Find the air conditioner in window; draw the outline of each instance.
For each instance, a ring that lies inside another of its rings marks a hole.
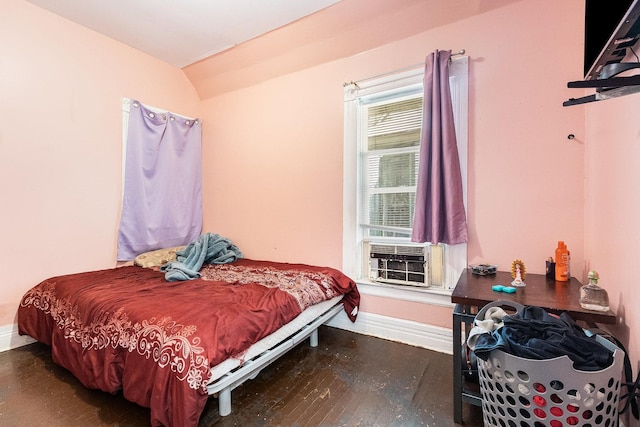
[[[430,246],[424,246],[393,244],[388,244],[366,243],[369,256],[369,277],[370,281],[393,284],[424,287],[428,287],[434,285],[430,279]]]

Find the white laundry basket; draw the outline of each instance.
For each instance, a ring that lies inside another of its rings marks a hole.
[[[544,360],[525,359],[497,350],[492,350],[487,361],[478,358],[478,367],[482,400],[484,427],[563,427],[570,426],[593,427],[618,427],[618,413],[619,397],[624,359],[624,352],[606,339],[596,336],[598,341],[614,352],[612,365],[600,371],[579,371],[574,369],[572,362],[567,356]],[[511,306],[519,311],[523,306],[506,301],[500,301],[489,305]],[[489,306],[485,306],[476,317],[480,318]]]

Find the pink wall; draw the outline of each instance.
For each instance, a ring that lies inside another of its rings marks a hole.
[[[495,0],[471,3],[467,0],[370,0],[342,0],[323,11],[301,19],[292,24],[266,34],[184,68],[185,73],[194,84],[202,99],[208,99],[222,93],[253,85],[289,73],[332,61],[338,58],[346,58],[391,42],[404,39],[428,29],[442,26],[516,2],[521,0]]]
[[[388,43],[353,54],[299,70],[294,65],[277,77],[260,81],[260,76],[247,77],[247,85],[209,97],[202,102],[202,114],[205,119],[205,228],[230,236],[250,257],[342,266],[342,205],[343,83],[389,72],[423,61],[424,55],[437,48],[465,49],[471,58],[470,79],[469,260],[481,259],[507,268],[516,257],[525,261],[529,272],[541,273],[558,240],[565,240],[571,249],[575,276],[583,277],[584,195],[584,110],[562,108],[562,102],[575,94],[566,88],[566,82],[581,76],[583,1],[524,0],[430,29],[425,22],[423,31],[396,41],[392,25]],[[450,310],[364,296],[363,305],[369,312],[432,324],[450,326]],[[346,52],[345,42],[359,46],[364,41],[334,34],[328,42],[337,44],[336,52]],[[375,19],[368,29],[359,26],[360,37],[379,36]],[[207,93],[214,88],[192,76],[195,85]],[[566,138],[570,132],[578,137],[571,142]],[[421,14],[404,17],[421,21]],[[259,74],[260,62],[251,66]],[[302,33],[307,28],[292,26]]]
[[[3,279],[0,285],[0,326],[13,324],[21,296],[32,286],[44,279],[55,275],[114,266],[116,235],[120,205],[121,177],[121,98],[134,97],[151,105],[170,108],[185,115],[198,115],[199,99],[193,87],[182,71],[120,43],[79,26],[21,0],[3,0],[0,18],[0,118],[0,162],[2,211],[0,225],[0,255]]]
[[[637,256],[640,251],[640,227],[637,222],[640,217],[640,192],[638,186],[640,175],[638,164],[640,157],[640,121],[637,116],[640,109],[640,93],[586,105],[586,136],[584,145],[586,149],[587,191],[585,241],[590,268],[600,272],[600,283],[608,292],[612,310],[618,315],[619,324],[615,329],[616,334],[628,347],[635,375],[640,371],[640,295],[637,274]]]

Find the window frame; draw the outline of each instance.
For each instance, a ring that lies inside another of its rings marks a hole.
[[[361,291],[366,294],[418,302],[426,302],[437,305],[450,306],[450,295],[462,270],[467,266],[467,244],[445,246],[444,288],[417,288],[371,282],[363,273],[362,234],[358,226],[360,215],[358,203],[359,180],[362,173],[359,169],[359,130],[360,99],[365,97],[369,103],[387,98],[392,99],[422,90],[424,67],[420,65],[400,71],[344,85],[344,139],[343,180],[343,271],[356,280]],[[468,137],[468,56],[452,58],[450,73],[452,77],[452,93],[456,132],[461,166],[465,211],[467,207]]]

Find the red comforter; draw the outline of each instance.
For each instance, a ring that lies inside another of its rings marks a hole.
[[[151,425],[196,426],[207,399],[206,385],[210,376],[210,368],[230,357],[239,356],[251,345],[293,319],[308,306],[342,294],[346,312],[353,321],[360,298],[354,282],[337,270],[329,268],[242,259],[230,264],[204,266],[201,278],[184,282],[165,282],[164,273],[139,267],[127,267],[55,277],[44,281],[27,292],[21,302],[18,313],[19,332],[51,346],[53,361],[70,371],[87,387],[114,393],[121,389],[126,399],[151,409]]]

